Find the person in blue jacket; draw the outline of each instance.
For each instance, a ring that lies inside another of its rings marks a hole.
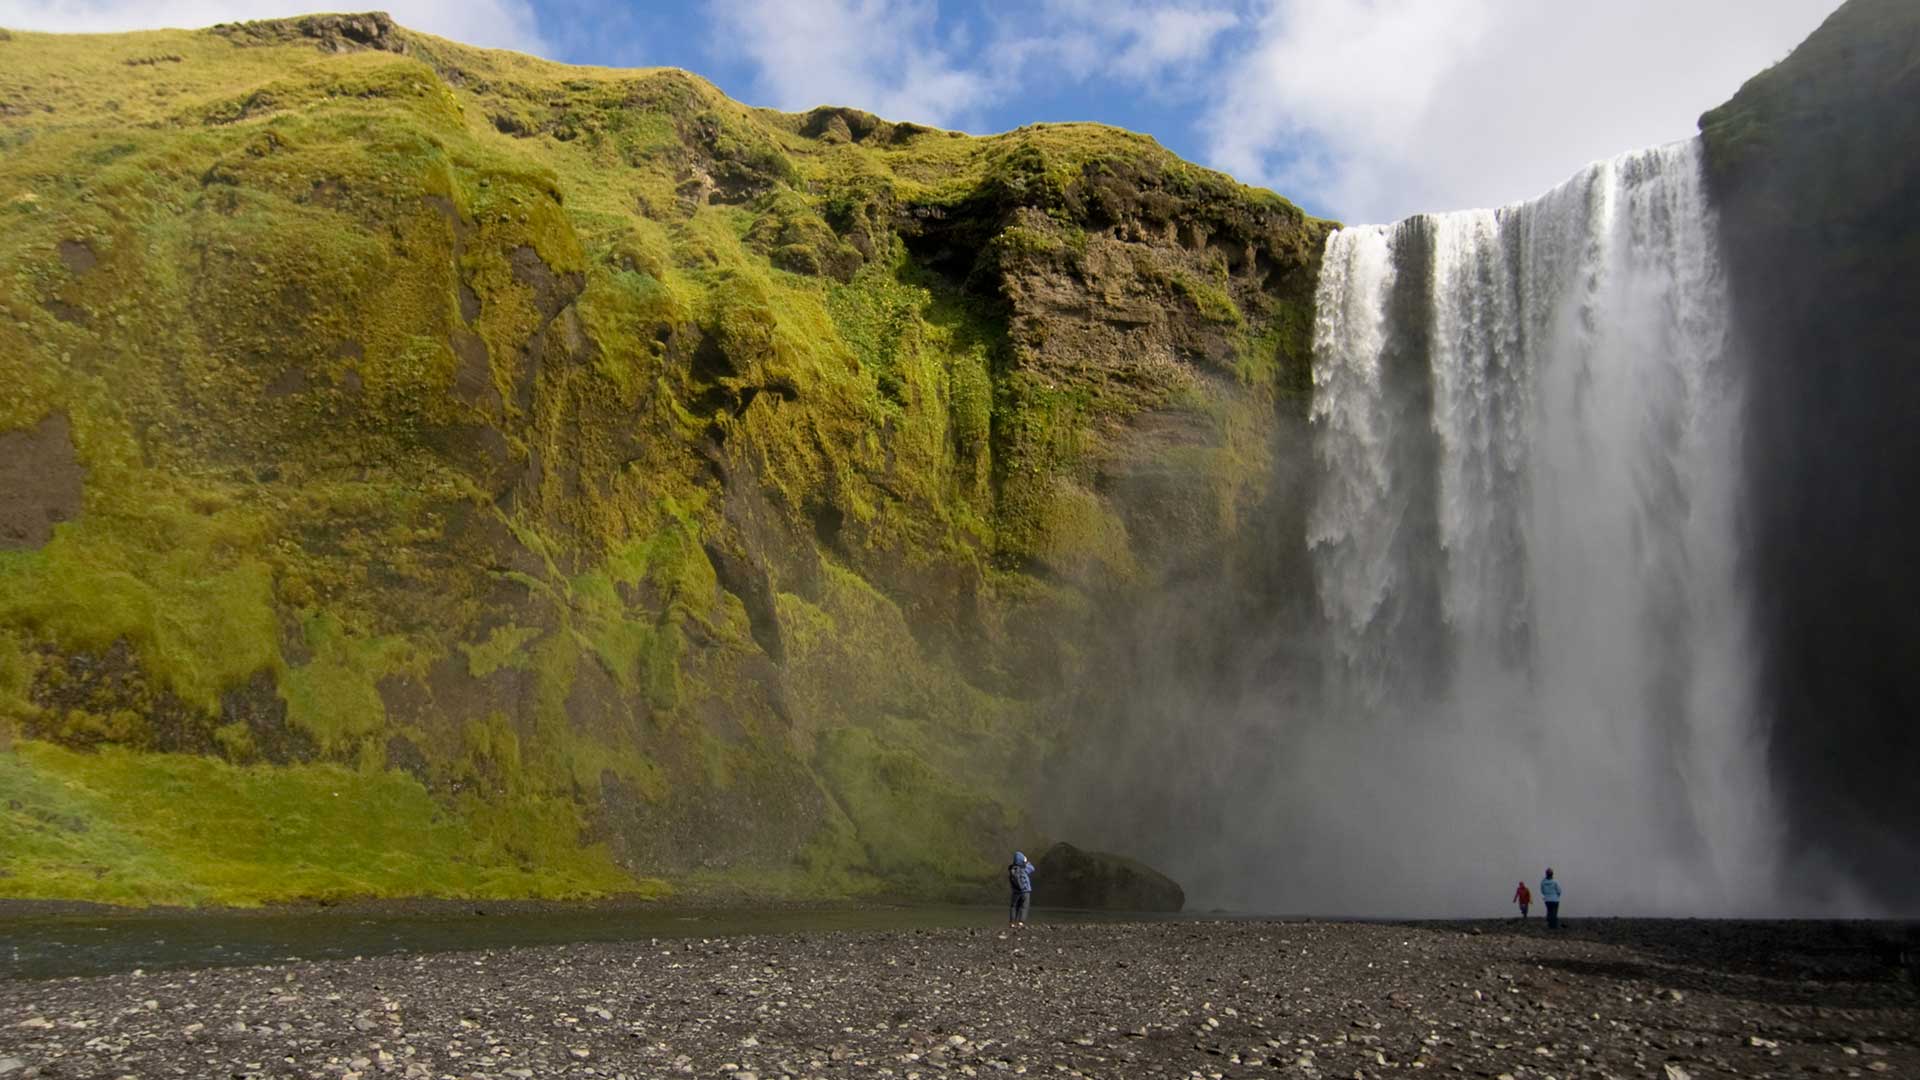
[[[1559,929],[1558,913],[1561,896],[1561,885],[1554,877],[1553,868],[1547,868],[1539,890],[1546,911],[1547,925],[1549,929]]]
[[[1034,866],[1023,853],[1016,851],[1012,862],[1008,868],[1008,878],[1010,889],[1010,926],[1024,927],[1031,900]]]

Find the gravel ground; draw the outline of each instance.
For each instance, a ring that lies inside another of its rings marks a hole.
[[[1230,921],[836,933],[557,946],[40,981],[0,982],[0,1077],[30,1077],[722,1077],[733,1078],[1030,1074],[1113,1077],[1367,1077],[1438,1073],[1506,1077],[1920,1076],[1920,995],[1885,943],[1913,932],[1891,924],[1593,920],[1552,936],[1534,925]]]

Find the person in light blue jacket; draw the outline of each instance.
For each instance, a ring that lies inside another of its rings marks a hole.
[[[1031,900],[1034,865],[1028,861],[1024,853],[1015,851],[1013,861],[1008,868],[1008,878],[1010,889],[1009,925],[1016,927],[1024,927]]]
[[[1555,879],[1553,868],[1547,868],[1539,890],[1540,895],[1546,910],[1547,928],[1559,929],[1558,913],[1562,891],[1560,883]]]

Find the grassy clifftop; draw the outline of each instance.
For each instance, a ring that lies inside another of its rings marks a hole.
[[[1322,224],[1277,197],[1176,160],[1147,138],[1093,125],[1046,125],[981,139],[828,107],[795,116],[740,106],[687,72],[579,68],[461,46],[362,14],[113,36],[0,33],[0,739],[0,895],[187,902],[363,895],[583,896],[693,888],[799,895],[948,891],[985,876],[1007,843],[1036,829],[1024,807],[1037,762],[1075,736],[1059,719],[1103,609],[1234,530],[1266,475],[1272,427],[1299,415]]]

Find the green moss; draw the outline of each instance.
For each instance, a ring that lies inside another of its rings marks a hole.
[[[948,370],[948,396],[950,404],[953,449],[960,461],[987,463],[989,458],[994,391],[986,348],[976,345],[957,354]]]
[[[162,495],[139,518],[104,512],[61,527],[43,550],[0,552],[0,622],[26,628],[69,650],[101,651],[120,640],[130,643],[148,671],[188,702],[213,711],[222,693],[278,660],[278,629],[272,610],[270,572],[252,550],[258,542],[258,517],[241,512],[201,514],[166,502]]]
[[[597,369],[617,391],[622,404],[638,403],[647,388],[665,372],[665,358],[658,338],[659,330],[685,322],[688,315],[681,297],[657,276],[641,270],[596,268],[589,276],[587,287],[579,303],[579,312],[590,337],[601,346],[594,352]],[[628,252],[618,251],[611,257],[639,265],[656,265]]]
[[[650,536],[617,547],[602,568],[574,578],[568,591],[577,633],[622,689],[641,693],[656,710],[671,710],[681,701],[680,662],[685,639],[680,624],[690,618],[705,622],[718,586],[713,568],[699,542],[697,525],[691,515],[668,500],[661,511],[667,523]],[[634,607],[621,590],[644,587],[659,599],[655,611]]]
[[[923,345],[921,314],[932,298],[928,291],[901,279],[899,273],[900,261],[898,256],[892,265],[876,263],[863,268],[850,284],[830,290],[827,306],[837,332],[863,366],[872,373],[882,394],[896,408],[907,406],[907,369]]]
[[[819,718],[826,727],[839,717],[876,714],[888,708],[901,709],[917,695],[916,679],[920,664],[896,607],[854,574],[839,566],[826,567],[825,594],[818,605],[790,592],[777,597],[778,611],[796,678],[791,687],[803,716]]]
[[[1066,253],[1069,248],[1063,238],[1051,232],[1027,226],[1015,225],[1002,230],[993,240],[993,254],[998,261],[1016,263],[1028,260],[1050,260]]]
[[[838,237],[816,210],[811,201],[793,191],[783,188],[761,200],[760,213],[743,238],[753,249],[767,256],[772,264],[780,269],[802,274],[843,277],[862,260],[859,252]]]
[[[822,741],[817,761],[822,775],[853,827],[854,833],[874,871],[887,878],[912,882],[978,880],[989,877],[1001,839],[1013,824],[1005,810],[991,801],[962,790],[907,747],[885,743],[872,732],[856,727],[832,730]]]
[[[150,742],[151,731],[145,712],[123,707],[88,708],[72,706],[43,713],[44,721],[40,726],[46,733],[66,744],[82,746],[109,744],[144,746]]]
[[[219,726],[212,733],[213,740],[220,748],[227,760],[238,763],[245,763],[254,759],[257,753],[257,747],[250,728],[244,723],[236,721]]]
[[[1064,485],[1045,502],[1046,512],[1041,524],[1040,557],[1056,571],[1072,577],[1110,587],[1128,582],[1138,571],[1123,521],[1097,494],[1071,485]]]
[[[365,773],[333,765],[284,767],[240,766],[192,756],[143,754],[116,748],[83,754],[40,743],[22,743],[0,757],[0,784],[11,796],[0,808],[0,846],[8,873],[0,876],[0,897],[78,899],[137,904],[255,904],[267,901],[358,896],[544,896],[557,898],[657,892],[660,887],[625,876],[599,850],[579,848],[571,835],[558,845],[503,851],[485,841],[472,815],[445,812],[414,779],[398,772]]]
[[[467,655],[469,673],[477,678],[484,678],[503,668],[524,668],[528,666],[525,646],[541,632],[536,628],[522,627],[510,624],[492,628],[486,641],[478,644],[462,643],[459,648]]]
[[[913,636],[900,607],[853,572],[830,563],[824,566],[818,604],[788,593],[778,596],[779,617],[787,635],[789,670],[787,687],[800,715],[813,718],[818,728],[803,733],[818,740],[846,723],[860,721],[936,766],[959,789],[994,792],[1001,784],[1011,762],[1041,757],[1052,731],[1032,705],[983,690],[925,652]]]
[[[52,894],[244,898],[243,862],[325,894],[394,891],[409,872],[445,895],[604,890],[600,788],[610,774],[660,806],[784,769],[810,769],[826,820],[791,868],[755,871],[763,888],[832,896],[964,880],[1018,811],[1021,761],[1041,760],[1059,733],[1048,694],[1023,677],[1035,625],[1061,636],[1092,617],[1086,589],[1148,575],[1096,485],[1117,424],[1163,390],[1050,345],[996,269],[1086,273],[1111,241],[1095,216],[1171,230],[1162,212],[1240,228],[1282,262],[1316,237],[1285,201],[1179,162],[1147,138],[1093,125],[1037,125],[985,139],[854,116],[843,134],[733,102],[686,72],[576,69],[395,30],[402,52],[327,41],[322,23],[267,23],[212,32],[15,37],[1,74],[0,184],[0,431],[67,415],[86,471],[85,511],[40,551],[0,553],[0,714],[75,744],[151,744],[150,704],[170,691],[230,763],[257,761],[256,730],[222,718],[221,695],[270,671],[292,718],[334,765],[263,766],[34,751],[33,777],[81,777],[91,795],[67,807],[103,847],[50,834],[11,887]],[[1277,291],[1191,270],[1184,297],[1235,340],[1243,392],[1231,402],[1201,400],[1221,438],[1194,474],[1227,507],[1244,498],[1271,395],[1304,386],[1306,320]],[[178,792],[181,776],[211,785],[210,813],[283,816],[336,790],[433,834],[414,865],[396,833],[368,830],[365,851],[288,833],[298,870],[246,841],[230,856],[204,850],[201,818],[146,828],[116,807],[123,785]],[[44,710],[27,700],[67,657],[130,644],[143,696]],[[432,793],[384,770],[394,737],[417,749]],[[722,583],[708,551],[752,562],[753,580]],[[765,690],[773,630],[786,651],[777,709]],[[739,811],[769,819],[794,809],[771,799]]]
[[[464,745],[463,779],[472,783],[485,783],[508,787],[514,786],[523,774],[518,734],[503,713],[495,711],[482,718],[467,721],[462,733]]]
[[[1046,550],[1054,501],[1063,491],[1061,480],[1082,474],[1089,446],[1092,407],[1089,390],[1023,371],[1001,382],[995,408],[999,492],[996,542],[1002,557],[1018,561],[1036,558]]]
[[[1193,303],[1202,317],[1212,322],[1239,328],[1245,324],[1245,317],[1225,289],[1216,283],[1200,280],[1184,273],[1173,278],[1176,289]]]
[[[33,718],[38,712],[29,699],[29,693],[39,659],[26,649],[15,634],[0,630],[0,732],[8,731],[13,724]]]
[[[337,618],[325,613],[309,618],[303,628],[305,644],[312,654],[309,662],[289,668],[282,682],[290,720],[311,735],[323,753],[339,756],[357,748],[363,739],[380,734],[386,729],[386,710],[376,685],[383,676],[407,669],[418,658],[414,649],[406,640],[388,637],[363,638],[349,633]]]

